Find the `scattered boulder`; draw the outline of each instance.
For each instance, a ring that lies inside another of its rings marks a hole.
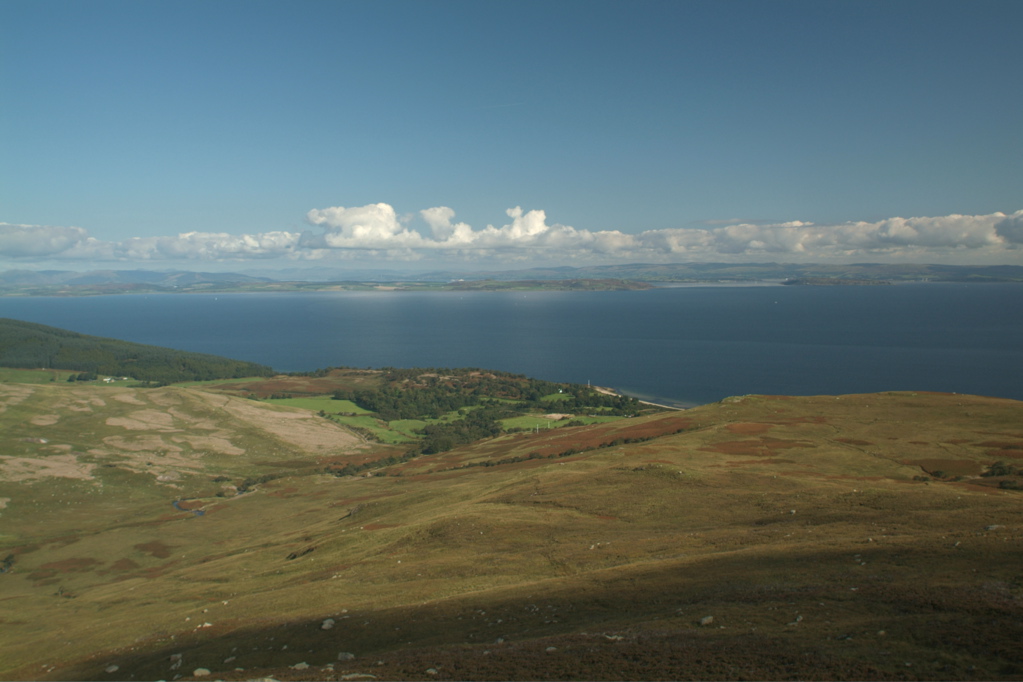
[[[337,660],[342,661],[349,661],[355,659],[355,655],[349,652],[340,652],[337,657]]]
[[[305,670],[310,667],[308,663],[304,662],[301,662],[294,665],[290,666],[291,669],[296,670]]]
[[[195,677],[205,677],[211,675],[211,671],[206,668],[196,668],[192,674]]]
[[[301,557],[306,555],[312,552],[316,549],[316,546],[311,546],[295,552],[293,552],[286,556],[286,560],[294,560]]]
[[[430,675],[435,676],[439,674],[439,671],[435,668],[431,668],[426,669],[425,673]]]
[[[119,670],[119,666],[115,664],[111,664],[106,667],[105,670],[106,673],[113,673],[118,671]]]
[[[705,616],[699,620],[699,626],[707,626],[711,625],[714,621],[713,616]]]
[[[328,630],[334,627],[335,623],[334,619],[328,618],[322,622],[321,627],[322,630]]]

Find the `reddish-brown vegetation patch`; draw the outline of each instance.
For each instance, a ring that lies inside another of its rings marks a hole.
[[[824,478],[831,480],[843,480],[866,481],[899,480],[897,479],[888,479],[882,476],[864,476],[842,475],[825,475]]]
[[[991,494],[1001,494],[1006,491],[1000,488],[1000,479],[990,478],[978,478],[963,482],[954,484],[962,486],[970,490],[980,492]]]
[[[985,453],[991,457],[998,459],[1004,458],[1017,459],[1023,459],[1023,449],[995,449],[993,450],[989,450]]]
[[[281,489],[267,491],[267,495],[272,497],[283,498],[293,497],[299,490],[297,487],[291,486],[280,488]]]
[[[140,565],[128,558],[122,558],[113,563],[109,568],[101,573],[133,571],[141,568]]]
[[[758,440],[750,440],[746,441],[727,441],[701,448],[699,450],[728,455],[744,455],[753,456],[767,454],[763,445]]]
[[[819,415],[812,415],[810,416],[785,418],[776,420],[776,424],[783,425],[815,424],[827,423],[827,418]]]
[[[771,450],[780,449],[803,448],[816,446],[813,442],[770,438],[770,437],[760,438],[764,445]]]
[[[986,441],[976,444],[981,447],[990,448],[986,454],[997,459],[1005,458],[1018,459],[1023,459],[1023,443],[1011,441]]]
[[[733,441],[727,441],[701,448],[700,450],[722,454],[751,456],[768,455],[772,454],[774,450],[813,447],[812,442],[778,439],[765,437],[755,440]]]
[[[147,543],[142,543],[134,545],[134,549],[144,552],[155,558],[169,558],[171,555],[171,551],[172,547],[159,541],[152,541]]]
[[[771,424],[745,422],[747,423],[736,423],[727,425],[726,429],[731,432],[738,435],[760,435],[770,430],[774,426]]]
[[[375,370],[345,370],[332,372],[324,377],[298,377],[281,375],[270,379],[263,379],[246,382],[210,385],[209,388],[237,393],[251,393],[262,399],[275,394],[290,394],[298,397],[328,395],[339,389],[353,389],[368,386],[378,379],[380,372]]]
[[[78,558],[71,558],[55,562],[50,562],[39,567],[45,569],[55,570],[63,573],[72,572],[81,572],[93,570],[97,565],[101,565],[103,562],[91,557],[82,557]]]
[[[41,565],[33,573],[29,575],[29,579],[36,581],[48,579],[53,577],[58,574],[93,571],[96,566],[102,565],[103,562],[90,557],[81,557],[79,558],[71,558]]]
[[[533,451],[540,455],[560,454],[569,451],[583,451],[620,444],[649,440],[663,436],[675,434],[693,427],[694,423],[690,418],[684,417],[670,416],[665,418],[647,421],[637,424],[628,424],[623,426],[621,422],[615,422],[599,427],[573,427],[561,429],[554,435],[544,435],[543,440],[537,443]]]
[[[80,541],[79,537],[75,535],[71,535],[67,536],[64,536],[50,540],[48,544],[50,548],[60,548],[65,547]]]
[[[726,465],[734,467],[745,466],[756,464],[796,464],[795,460],[791,460],[782,458],[763,458],[765,459],[743,460],[727,462]]]
[[[144,577],[148,579],[152,579],[162,577],[166,572],[175,567],[175,565],[179,564],[179,560],[174,560],[161,565],[148,568],[143,571]]]
[[[685,417],[669,417],[661,419],[652,420],[645,423],[632,425],[622,428],[614,428],[616,437],[629,438],[652,438],[677,433],[683,430],[693,428],[694,424],[692,419]],[[620,421],[611,425],[617,427]]]

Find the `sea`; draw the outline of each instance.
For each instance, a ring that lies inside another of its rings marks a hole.
[[[474,367],[500,370],[555,381],[605,386],[647,400],[684,408],[743,394],[826,395],[887,391],[935,391],[1023,399],[1023,284],[914,283],[885,286],[671,286],[642,291],[588,292],[349,292],[121,295],[86,297],[0,298],[0,315],[94,335],[263,363],[281,372],[302,372],[328,367]]]

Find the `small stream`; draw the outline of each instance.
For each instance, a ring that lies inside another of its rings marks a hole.
[[[176,510],[190,512],[197,516],[203,516],[205,513],[205,511],[200,509],[194,509],[196,510],[182,508],[179,503],[183,500],[173,500],[172,505]]]

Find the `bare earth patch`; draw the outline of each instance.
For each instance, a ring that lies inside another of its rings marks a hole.
[[[234,445],[226,438],[215,436],[203,436],[185,435],[172,437],[175,442],[182,443],[186,443],[196,450],[207,450],[229,455],[241,455],[245,453],[245,450]]]
[[[132,452],[150,451],[171,452],[181,452],[182,448],[166,443],[162,437],[149,435],[132,437],[112,436],[104,438],[103,442],[109,446],[117,449]]]
[[[146,404],[145,402],[141,400],[132,392],[120,392],[111,395],[112,399],[119,402],[134,405],[142,406]]]
[[[179,430],[174,428],[172,415],[167,412],[150,409],[133,412],[125,417],[112,417],[107,419],[106,423],[111,426],[118,426],[130,430],[149,430],[172,431]]]
[[[95,468],[95,464],[79,462],[73,454],[51,456],[42,458],[0,456],[0,479],[13,482],[39,480],[55,477],[85,480],[93,480],[92,472]]]
[[[287,443],[319,453],[356,450],[364,447],[358,437],[334,423],[305,411],[289,411],[243,399],[200,393],[195,393],[206,403],[222,409],[232,417],[269,433]]]
[[[59,421],[59,416],[55,414],[49,414],[45,415],[38,415],[29,420],[31,424],[38,426],[49,426],[55,424]]]
[[[30,386],[21,384],[0,384],[0,413],[5,412],[8,407],[16,405],[20,403],[33,394],[33,390]]]

